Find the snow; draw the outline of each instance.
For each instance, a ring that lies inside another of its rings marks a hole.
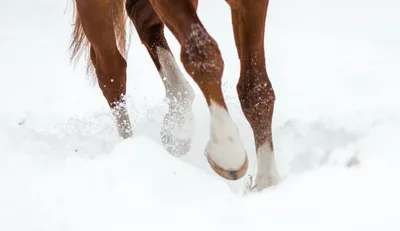
[[[217,176],[209,167],[203,153],[208,137],[209,118],[207,106],[197,87],[194,105],[195,129],[192,150],[183,158],[171,157],[161,146],[159,131],[166,108],[163,98],[163,86],[149,56],[133,30],[128,62],[128,103],[130,116],[135,127],[135,136],[127,140],[119,139],[110,111],[97,86],[93,87],[85,72],[83,59],[75,68],[69,62],[68,49],[72,19],[71,2],[54,0],[21,1],[5,0],[0,2],[1,25],[0,38],[0,68],[2,72],[0,88],[1,107],[0,120],[0,230],[8,231],[37,230],[61,231],[92,230],[153,230],[157,229],[180,230],[350,230],[400,230],[400,187],[397,182],[400,175],[400,157],[398,149],[398,132],[400,128],[400,95],[399,86],[400,40],[398,11],[400,4],[392,0],[373,1],[369,0],[328,1],[308,0],[271,1],[266,26],[267,59],[268,71],[277,96],[273,125],[274,142],[278,168],[283,178],[281,183],[260,193],[243,193],[248,177],[236,182],[229,182]],[[199,15],[207,29],[219,44],[225,61],[224,90],[232,116],[238,126],[249,156],[249,174],[253,174],[255,155],[252,132],[241,111],[235,91],[239,68],[230,22],[229,9],[224,1],[202,0],[199,4]],[[167,37],[175,56],[179,58],[179,45],[168,30]]]

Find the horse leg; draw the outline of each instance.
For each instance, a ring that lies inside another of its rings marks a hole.
[[[267,14],[268,0],[232,0],[227,2],[231,5],[232,20],[236,44],[240,60],[241,68],[239,81],[237,85],[237,90],[243,112],[252,127],[255,141],[257,157],[257,174],[255,184],[256,190],[261,190],[267,187],[274,185],[279,181],[279,177],[276,165],[273,147],[271,126],[275,99],[275,95],[266,70],[264,48],[264,35],[266,15]]]
[[[120,53],[117,47],[111,10],[112,10],[112,0],[76,0],[76,5],[84,32],[91,45],[90,52],[90,57],[95,69],[98,82],[100,88],[115,116],[119,133],[121,137],[126,138],[132,136],[132,130],[124,99],[126,91],[126,69],[127,65],[125,60]]]
[[[186,154],[189,151],[191,142],[191,133],[193,129],[192,103],[194,99],[194,91],[183,75],[176,62],[169,47],[164,35],[164,25],[154,10],[148,0],[127,0],[126,5],[127,12],[135,27],[142,42],[148,51],[158,71],[164,85],[166,96],[169,102],[169,110],[164,119],[163,125],[161,129],[161,139],[164,146],[170,153],[178,156]]]
[[[224,65],[219,48],[216,42],[208,33],[200,21],[196,13],[196,9],[197,1],[185,0],[178,1],[168,0],[150,0],[154,9],[165,24],[172,32],[179,42],[181,46],[181,60],[186,70],[200,88],[207,102],[211,116],[210,127],[210,140],[207,145],[206,152],[207,158],[212,168],[216,173],[225,178],[231,180],[236,180],[242,177],[246,173],[248,165],[246,152],[237,127],[231,118],[228,112],[223,95],[221,87],[221,81]]]

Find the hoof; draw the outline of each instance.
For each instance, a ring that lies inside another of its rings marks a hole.
[[[219,175],[224,178],[228,180],[237,180],[241,178],[246,174],[248,167],[248,161],[247,154],[246,152],[246,157],[244,162],[242,166],[239,169],[235,170],[228,170],[224,169],[216,164],[211,158],[209,154],[206,155],[208,162],[213,170]]]
[[[188,153],[191,147],[191,139],[180,139],[171,134],[170,130],[166,130],[162,129],[161,134],[161,141],[163,145],[163,146],[171,155],[179,157],[184,155]]]
[[[193,128],[194,123],[193,122],[193,117],[191,113],[184,114],[176,113],[169,113],[165,115],[163,123],[160,134],[162,143],[164,148],[172,155],[177,157],[182,156],[188,153],[191,147]]]

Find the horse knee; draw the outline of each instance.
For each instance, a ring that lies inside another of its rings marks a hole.
[[[198,23],[194,23],[190,25],[190,30],[186,37],[183,38],[181,50],[181,60],[187,72],[192,76],[194,80],[200,87],[206,83],[220,83],[221,78],[224,67],[224,63],[217,43],[207,32],[202,25]]]
[[[274,105],[275,99],[275,94],[271,83],[268,78],[266,74],[261,74],[257,71],[247,71],[243,76],[242,74],[237,85],[237,91],[241,105],[246,115],[252,118],[257,116],[261,112],[269,108]]]

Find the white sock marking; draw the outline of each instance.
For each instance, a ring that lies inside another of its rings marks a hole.
[[[159,74],[163,82],[169,106],[169,111],[165,118],[161,129],[163,134],[162,137],[164,147],[178,155],[184,155],[188,150],[188,143],[190,143],[194,128],[194,125],[191,105],[192,105],[194,98],[194,90],[184,76],[174,58],[170,52],[162,48],[158,47],[157,50],[157,54],[159,58],[160,66]]]
[[[112,112],[116,119],[117,128],[120,136],[125,139],[131,137],[133,134],[132,126],[130,120],[126,107],[126,104],[124,103],[120,103],[117,107],[112,110]]]
[[[210,126],[210,141],[208,145],[207,150],[208,154],[215,163],[220,167],[226,170],[238,170],[243,164],[245,162],[246,154],[243,143],[240,137],[238,129],[236,125],[231,118],[227,110],[212,101],[210,108],[211,117]]]
[[[161,67],[159,71],[159,74],[163,81],[164,86],[167,94],[167,98],[169,99],[172,104],[177,103],[183,103],[185,107],[190,107],[190,106],[194,99],[194,91],[193,89],[183,75],[175,59],[170,52],[162,48],[157,48],[157,52],[159,60]],[[175,106],[177,105],[169,105],[171,106]]]
[[[261,189],[277,184],[280,179],[279,172],[278,174],[275,158],[274,152],[272,151],[269,143],[265,142],[264,144],[260,146],[257,150],[257,175],[256,180],[257,188]]]

